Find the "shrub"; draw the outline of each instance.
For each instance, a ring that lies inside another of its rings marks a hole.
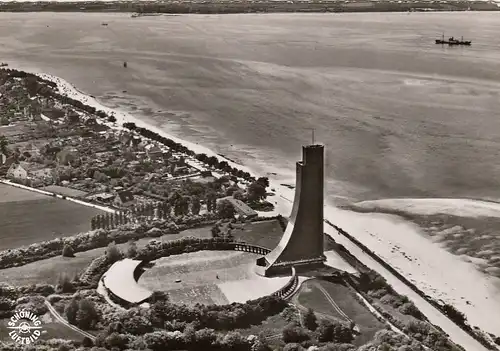
[[[35,296],[30,296],[23,299],[19,299],[17,302],[16,310],[26,310],[40,316],[45,314],[48,310],[47,306],[45,304],[45,298],[42,296],[39,295]]]
[[[309,307],[305,314],[304,312],[303,320],[304,326],[308,329],[313,331],[316,330],[317,326],[318,326],[317,321],[316,315],[315,315],[313,310],[310,308]]]
[[[83,329],[89,329],[94,328],[98,321],[98,315],[94,305],[92,302],[86,299],[81,299],[78,304],[78,309],[76,317],[76,322],[78,326]]]
[[[293,324],[291,324],[284,328],[282,334],[283,341],[286,343],[300,343],[302,342],[310,339],[310,337],[307,333],[303,328]]]
[[[319,325],[317,329],[318,337],[318,341],[323,342],[329,342],[333,341],[334,337],[334,326],[332,322],[328,320],[320,320],[320,321]]]
[[[128,338],[124,335],[116,333],[112,333],[112,334],[106,337],[104,341],[104,343],[105,347],[109,350],[114,350],[112,349],[116,348],[120,350],[126,349],[127,344],[128,342]]]
[[[78,302],[73,298],[65,308],[65,310],[64,312],[69,323],[75,325],[76,323],[76,318],[78,310]]]
[[[136,257],[138,251],[137,246],[135,242],[130,242],[128,247],[126,256],[132,259]]]
[[[321,320],[318,327],[317,331],[318,335],[318,341],[323,342],[330,342],[334,341],[340,343],[350,343],[354,339],[351,328],[344,324],[339,322],[333,323],[327,320]]]
[[[122,259],[123,256],[121,252],[114,242],[109,244],[106,250],[106,255],[109,262],[113,263],[118,261]]]
[[[93,340],[88,337],[84,337],[81,343],[81,346],[87,348],[92,348],[90,347],[94,346]]]
[[[221,200],[217,205],[217,213],[219,217],[229,219],[234,218],[235,212],[234,206],[227,200]]]
[[[411,302],[407,302],[405,303],[399,307],[399,311],[404,314],[413,316],[414,317],[418,319],[422,319],[423,315],[422,314],[415,305]]]
[[[56,288],[56,290],[60,293],[70,293],[75,291],[75,289],[70,277],[69,276],[65,274],[60,274]]]
[[[62,256],[65,257],[75,257],[73,248],[69,245],[65,245],[63,248],[62,252]]]
[[[251,345],[239,332],[233,331],[231,332],[230,332],[224,336],[220,343],[223,349],[230,351],[246,350],[250,351],[251,349]]]
[[[283,351],[305,351],[305,348],[300,345],[301,344],[295,343],[287,343],[283,349]]]
[[[64,344],[63,344],[59,345],[59,346],[57,350],[60,351],[71,351],[71,349],[68,345]]]

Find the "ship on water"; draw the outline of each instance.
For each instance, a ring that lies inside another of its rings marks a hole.
[[[447,40],[445,40],[444,35],[445,34],[443,34],[441,39],[436,39],[435,42],[437,44],[445,45],[446,44],[452,46],[456,45],[463,46],[469,46],[471,45],[471,41],[464,41],[462,36],[460,40],[456,39],[453,37],[451,37]]]

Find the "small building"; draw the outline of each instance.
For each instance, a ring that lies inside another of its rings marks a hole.
[[[132,193],[128,190],[125,190],[117,192],[117,195],[114,200],[114,204],[119,207],[128,207],[134,204],[135,204],[135,199]]]
[[[0,165],[4,165],[7,161],[8,158],[6,154],[2,153],[0,153]]]
[[[22,166],[18,163],[13,163],[9,168],[7,172],[7,177],[13,179],[20,179],[24,180],[28,179],[28,171]]]
[[[155,160],[160,159],[163,157],[163,152],[158,146],[151,144],[145,147],[148,156],[151,160]]]
[[[221,201],[226,200],[233,205],[233,207],[238,215],[249,218],[255,217],[259,214],[242,201],[234,198],[232,196],[228,196],[226,197],[217,199],[217,204]]]
[[[88,197],[89,199],[98,201],[104,203],[110,203],[115,199],[115,195],[110,193],[97,193],[99,194],[95,194]]]

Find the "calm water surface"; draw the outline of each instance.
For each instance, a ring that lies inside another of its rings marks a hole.
[[[357,200],[397,197],[500,197],[500,98],[500,13],[357,14],[181,16],[138,18],[106,14],[4,14],[0,15],[0,61],[15,61],[64,78],[109,105],[132,111],[179,136],[205,145],[261,171],[277,172],[282,180],[293,180],[294,163],[300,156],[300,146],[310,140],[310,128],[315,128],[317,139],[326,144],[329,201],[342,197]],[[447,48],[432,43],[443,32],[473,40],[473,46],[466,48]],[[123,61],[128,61],[128,69],[123,68]]]

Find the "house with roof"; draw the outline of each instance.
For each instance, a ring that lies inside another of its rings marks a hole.
[[[0,165],[4,165],[7,161],[8,157],[6,154],[0,152]]]
[[[114,203],[115,206],[120,207],[128,207],[134,205],[136,201],[132,193],[128,190],[118,191],[113,203]]]
[[[26,162],[13,162],[9,168],[6,175],[9,178],[13,179],[26,180],[31,179],[29,180],[50,181],[54,181],[55,177],[55,172],[53,169],[45,167],[43,165]]]
[[[150,144],[145,147],[145,148],[147,155],[150,158],[148,159],[154,160],[161,159],[163,156],[163,151],[157,146],[153,144]]]
[[[99,193],[87,196],[87,199],[90,200],[97,201],[108,204],[111,203],[116,196],[113,194],[105,192],[101,192],[103,193]]]
[[[24,180],[28,179],[28,170],[25,169],[21,164],[17,163],[13,163],[9,168],[6,175],[8,178],[15,179],[19,179]]]
[[[216,202],[219,203],[220,201],[227,200],[233,207],[238,215],[248,218],[256,217],[259,214],[247,205],[247,204],[240,200],[236,199],[231,196],[227,196],[227,197],[217,199]]]

